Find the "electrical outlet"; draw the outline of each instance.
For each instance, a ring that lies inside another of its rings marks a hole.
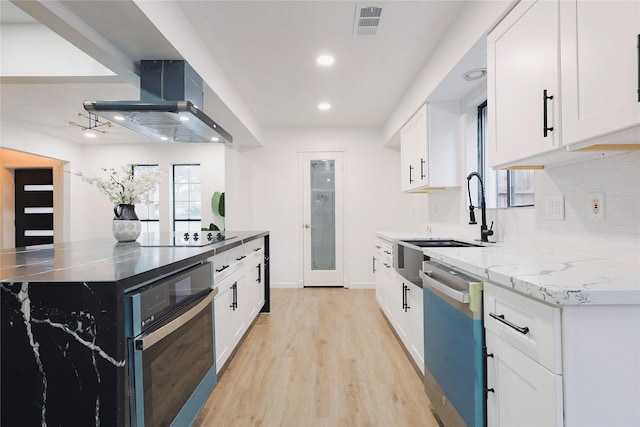
[[[589,193],[589,210],[591,218],[595,220],[604,220],[605,207],[604,198],[604,193]]]
[[[547,219],[554,220],[564,220],[565,216],[564,196],[561,194],[556,194],[554,195],[548,195],[546,198],[546,209],[545,213]]]

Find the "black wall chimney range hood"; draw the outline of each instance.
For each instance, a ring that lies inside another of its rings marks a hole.
[[[163,142],[194,143],[209,143],[214,142],[231,144],[234,138],[212,119],[197,107],[203,105],[203,80],[185,60],[142,60],[140,68],[140,100],[108,101],[84,101],[83,105],[85,110],[151,138]]]

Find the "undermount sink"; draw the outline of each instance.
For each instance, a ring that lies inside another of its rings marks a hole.
[[[470,243],[457,240],[449,239],[425,239],[423,240],[401,240],[401,242],[410,244],[415,246],[422,247],[483,247],[479,244]]]

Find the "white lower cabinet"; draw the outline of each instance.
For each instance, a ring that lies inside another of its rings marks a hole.
[[[216,362],[217,372],[222,367],[228,358],[231,351],[230,349],[229,330],[229,308],[231,291],[230,293],[229,283],[217,283],[218,293],[214,300],[215,324],[215,340]]]
[[[486,344],[488,353],[487,362],[488,391],[487,396],[487,421],[489,426],[563,426],[562,383],[562,377],[549,371],[491,332],[486,332]]]
[[[213,258],[214,266],[217,276],[222,277],[218,282],[214,274],[214,284],[218,289],[218,293],[214,300],[215,314],[215,335],[217,371],[220,371],[262,308],[265,302],[264,273],[264,251],[262,247],[251,241],[252,244],[243,245],[217,255]]]
[[[487,412],[488,426],[563,426],[572,427],[595,426],[640,426],[640,305],[631,301],[629,305],[550,305],[491,283],[484,283],[484,317],[487,359]]]
[[[393,244],[385,239],[377,238],[374,243],[373,260],[373,270],[375,275],[376,289],[376,299],[383,313],[401,341],[420,371],[424,373],[424,331],[423,308],[423,295],[422,288],[417,286],[398,275],[393,267]]]

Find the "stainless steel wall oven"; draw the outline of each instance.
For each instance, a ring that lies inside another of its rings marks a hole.
[[[216,292],[212,287],[212,263],[203,263],[147,285],[127,294],[125,301],[130,390],[130,421],[132,426],[143,427],[190,425],[216,384],[213,298]]]

